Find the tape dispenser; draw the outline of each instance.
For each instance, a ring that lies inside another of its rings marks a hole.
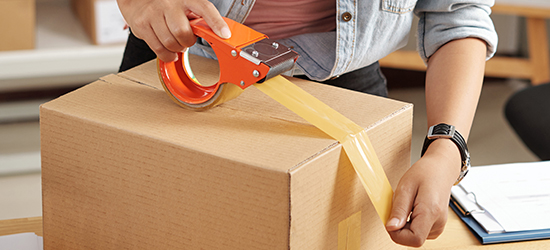
[[[217,57],[220,71],[219,79],[215,84],[208,86],[201,84],[194,75],[189,62],[188,50],[178,54],[178,60],[173,62],[167,62],[157,59],[159,76],[166,92],[176,103],[185,108],[198,111],[208,109],[236,97],[246,88],[256,83],[261,83],[293,68],[299,54],[269,38],[265,35],[230,19],[224,18],[232,33],[232,37],[224,40],[215,34],[202,18],[189,21],[195,35],[206,40],[213,50]]]

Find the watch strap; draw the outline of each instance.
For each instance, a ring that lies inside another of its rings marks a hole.
[[[444,123],[441,123],[436,125],[431,126],[425,139],[424,142],[421,154],[422,157],[431,143],[436,140],[441,138],[450,139],[458,148],[461,155],[461,172],[455,184],[456,185],[462,180],[469,170],[470,166],[470,156],[465,139],[463,137],[455,128],[453,125],[449,125]]]

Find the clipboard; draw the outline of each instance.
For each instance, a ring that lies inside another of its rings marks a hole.
[[[500,243],[550,238],[550,205],[550,160],[540,162],[504,164],[476,167],[471,168],[468,178],[451,189],[451,195],[450,206],[475,235],[482,244]]]
[[[450,206],[453,210],[468,227],[473,234],[474,234],[481,244],[488,244],[501,243],[522,241],[533,240],[546,239],[550,238],[550,229],[542,230],[519,231],[517,232],[492,233],[492,234],[487,233],[485,229],[470,215],[466,215],[462,212],[464,208],[460,208],[455,203],[451,201]]]

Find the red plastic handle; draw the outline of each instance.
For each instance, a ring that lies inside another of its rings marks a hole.
[[[159,60],[158,66],[160,76],[165,86],[170,93],[181,102],[192,104],[198,104],[206,102],[213,98],[221,83],[229,83],[234,84],[244,89],[264,78],[270,70],[269,66],[262,63],[256,64],[242,57],[240,51],[245,47],[256,42],[267,38],[267,36],[239,23],[227,18],[224,18],[232,33],[232,37],[228,39],[223,39],[216,35],[206,23],[203,19],[196,19],[191,21],[190,24],[195,35],[204,39],[211,45],[217,57],[220,68],[220,77],[218,82],[210,87],[202,86],[193,80],[189,75],[185,69],[183,56],[180,52],[177,62],[164,62]]]

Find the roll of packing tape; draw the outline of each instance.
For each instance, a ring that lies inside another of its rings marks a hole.
[[[157,66],[160,80],[165,91],[173,101],[182,107],[197,111],[201,111],[209,109],[230,100],[235,98],[241,94],[243,90],[234,84],[226,83],[216,84],[217,79],[213,84],[208,84],[209,81],[203,82],[199,82],[192,69],[189,60],[189,53],[186,48],[185,52],[177,54],[181,59],[174,62],[165,63],[157,59]]]

